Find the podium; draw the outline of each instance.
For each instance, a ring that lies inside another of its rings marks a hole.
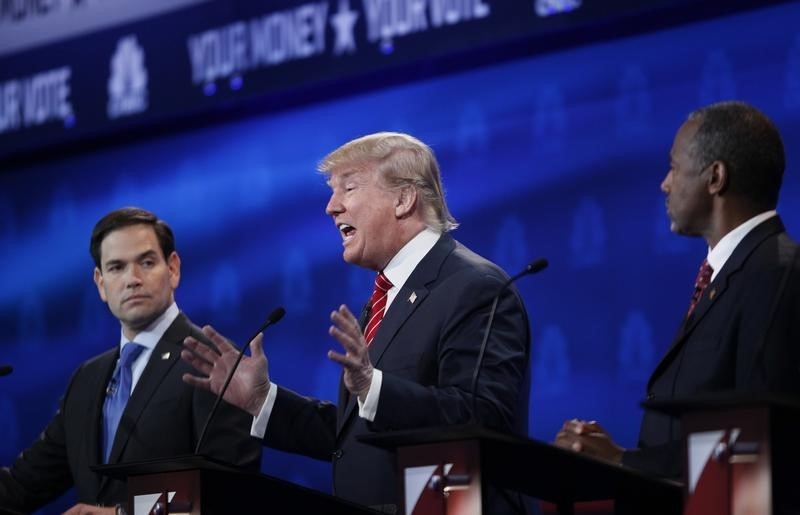
[[[365,515],[378,513],[369,508],[343,500],[321,492],[261,474],[244,472],[229,465],[203,456],[190,455],[179,457],[130,463],[95,466],[93,470],[113,478],[128,481],[128,515],[229,515],[235,513],[268,513],[272,515],[294,515],[298,513],[321,513],[335,515]]]
[[[685,515],[787,514],[800,512],[800,489],[797,484],[797,469],[800,458],[800,440],[797,435],[800,424],[800,399],[774,395],[741,395],[726,393],[686,399],[644,403],[646,408],[680,418],[684,441],[684,464],[687,501]]]
[[[396,452],[399,483],[398,487],[403,501],[399,514],[404,515],[492,515],[483,506],[485,493],[492,488],[510,490],[556,504],[560,514],[573,514],[573,504],[581,501],[614,500],[617,514],[677,515],[681,514],[683,495],[680,483],[650,477],[631,469],[588,457],[532,439],[496,432],[479,426],[453,426],[441,428],[419,429],[360,436],[360,441]]]

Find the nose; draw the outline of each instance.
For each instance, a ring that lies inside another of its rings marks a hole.
[[[670,181],[671,177],[671,170],[670,170],[662,181],[660,185],[660,188],[663,193],[668,194],[669,194]]]
[[[128,267],[128,271],[126,279],[126,283],[127,287],[136,287],[142,283],[141,275],[140,273],[141,271],[138,265],[134,264],[134,265]]]
[[[342,213],[344,209],[336,193],[332,193],[330,198],[326,206],[325,211],[327,215],[332,216]]]

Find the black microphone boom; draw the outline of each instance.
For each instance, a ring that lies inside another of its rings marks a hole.
[[[477,360],[471,383],[472,409],[471,418],[472,422],[477,423],[479,419],[477,411],[477,390],[478,380],[487,345],[500,297],[511,284],[518,279],[526,275],[539,273],[549,265],[547,259],[539,258],[530,263],[520,272],[506,281],[500,288],[494,296],[487,323]]]
[[[253,339],[267,328],[281,320],[285,314],[285,309],[282,307],[278,307],[270,313],[266,320],[250,338],[245,341],[241,348],[236,360],[223,385],[211,409],[202,429],[195,448],[194,454],[198,455],[207,430],[230,383],[239,364],[243,357],[245,351]]]

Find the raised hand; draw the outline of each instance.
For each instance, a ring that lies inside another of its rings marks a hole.
[[[204,326],[202,332],[213,343],[212,347],[190,336],[184,340],[184,349],[181,353],[181,358],[188,363],[203,376],[185,373],[182,377],[183,381],[193,386],[208,390],[218,395],[237,359],[239,351],[229,340],[217,332],[210,326]],[[251,356],[244,356],[236,371],[224,396],[224,400],[246,411],[254,416],[258,415],[266,398],[269,387],[268,363],[262,347],[263,334],[259,334],[250,343]]]
[[[345,355],[332,350],[328,350],[328,358],[342,365],[344,369],[344,384],[350,393],[357,396],[363,401],[366,397],[372,381],[373,367],[369,357],[368,349],[363,334],[355,317],[345,305],[341,305],[338,310],[331,312],[331,319],[334,325],[330,326],[329,333],[344,347]]]

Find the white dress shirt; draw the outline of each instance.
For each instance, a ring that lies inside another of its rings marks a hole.
[[[382,271],[392,284],[387,293],[387,302],[384,313],[388,313],[390,307],[397,295],[420,262],[428,253],[440,238],[441,233],[427,227],[404,245]],[[369,390],[363,402],[358,397],[359,411],[359,416],[370,421],[374,420],[377,410],[382,382],[382,371],[373,368],[373,375]],[[267,397],[259,413],[254,419],[251,429],[251,435],[263,439],[277,393],[277,386],[271,382]]]
[[[775,210],[770,210],[755,216],[740,225],[725,235],[717,244],[713,249],[709,248],[707,256],[707,260],[713,271],[710,281],[713,281],[732,254],[735,249],[744,238],[748,234],[757,226],[763,222],[778,215]]]
[[[138,333],[132,341],[143,346],[144,350],[138,355],[131,368],[132,374],[131,393],[132,393],[151,355],[153,350],[171,324],[172,324],[179,314],[179,309],[174,301],[166,311],[165,311],[144,330]],[[120,342],[120,355],[123,346],[132,340],[127,339],[121,331]]]

